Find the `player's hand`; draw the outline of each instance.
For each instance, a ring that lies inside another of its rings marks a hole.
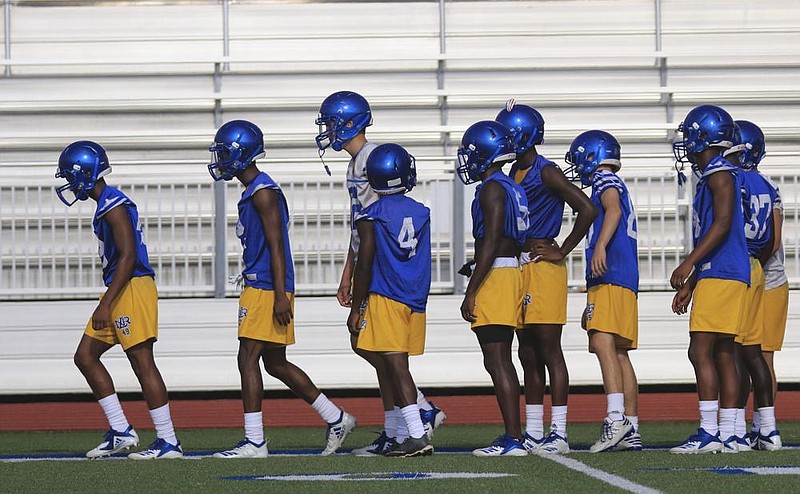
[[[677,290],[683,287],[691,274],[693,269],[693,264],[685,260],[674,270],[671,276],[670,281],[672,288]]]
[[[464,320],[471,323],[475,322],[477,318],[474,312],[474,309],[476,305],[476,298],[474,294],[466,293],[460,308],[461,314]]]
[[[290,300],[285,294],[276,292],[273,310],[273,315],[275,320],[279,325],[284,326],[288,325],[291,321],[293,317]]]
[[[336,296],[338,301],[342,307],[351,307],[352,299],[351,288],[352,290],[352,283],[349,281],[342,281],[338,289]]]
[[[598,278],[604,275],[608,271],[607,264],[607,256],[606,249],[598,245],[595,248],[591,261],[591,272],[593,277]]]
[[[678,290],[673,299],[672,305],[672,309],[675,314],[681,315],[687,313],[688,307],[691,301],[693,293],[692,289],[686,284]]]
[[[111,314],[110,305],[106,304],[102,301],[101,301],[95,310],[92,315],[92,326],[94,330],[99,330],[104,329],[110,327],[111,318]]]
[[[565,256],[562,253],[558,245],[554,243],[550,244],[535,244],[531,250],[532,262],[539,262],[543,261],[556,262],[563,260]]]
[[[347,328],[351,335],[355,337],[359,335],[361,329],[360,324],[362,315],[360,311],[351,308],[349,316],[347,320]]]

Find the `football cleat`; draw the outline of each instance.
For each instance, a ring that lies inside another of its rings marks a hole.
[[[123,450],[127,450],[134,446],[137,446],[139,442],[139,437],[131,425],[123,432],[121,432],[110,429],[105,433],[102,443],[95,448],[86,453],[86,457],[92,459],[106,457]]]
[[[528,453],[533,453],[542,445],[544,441],[544,437],[537,439],[527,433],[525,433],[523,437],[521,442]]]
[[[776,451],[782,448],[782,442],[780,434],[778,430],[775,430],[766,436],[759,433],[757,441],[757,449],[763,451]]]
[[[562,436],[556,431],[551,430],[545,438],[542,444],[536,451],[537,454],[564,454],[570,451],[568,442],[566,436]]]
[[[590,452],[595,453],[606,451],[614,448],[628,435],[633,431],[633,426],[625,416],[622,420],[616,420],[606,417],[603,422],[601,429],[601,435],[597,442],[590,447]]]
[[[266,458],[268,455],[267,441],[266,440],[259,444],[257,444],[246,438],[245,439],[236,444],[232,449],[216,453],[212,456],[215,458]]]
[[[384,456],[391,457],[406,457],[429,456],[433,454],[434,450],[427,436],[424,435],[420,438],[415,438],[409,437],[396,447],[386,452]]]
[[[180,443],[173,445],[158,437],[146,450],[129,454],[127,458],[134,460],[170,459],[183,457],[183,452]]]
[[[739,452],[748,452],[753,450],[752,446],[749,440],[746,436],[742,437],[743,436],[737,436],[735,438]]]
[[[640,433],[633,428],[613,449],[616,451],[642,451],[643,447]]]
[[[379,456],[383,455],[397,444],[397,441],[393,438],[389,438],[383,430],[376,439],[369,445],[359,448],[354,449],[350,452],[356,456]]]
[[[717,453],[722,451],[723,445],[718,436],[710,434],[702,428],[698,428],[697,434],[692,435],[685,441],[681,445],[671,448],[669,452],[676,454],[698,454]]]
[[[322,456],[326,456],[334,453],[342,444],[347,436],[356,426],[356,419],[351,415],[343,411],[342,411],[339,420],[336,422],[328,425],[326,432],[326,447],[321,453]]]
[[[730,436],[727,440],[723,441],[722,449],[721,452],[730,454],[731,453],[738,453],[739,449],[737,440],[737,436]]]
[[[420,409],[420,415],[425,432],[429,440],[433,439],[434,432],[446,419],[446,414],[433,403],[434,402],[428,402],[432,409],[430,410],[424,410]]]
[[[488,446],[486,447],[473,450],[472,455],[482,457],[495,456],[525,456],[529,453],[527,451],[521,442],[505,434],[500,436]]]

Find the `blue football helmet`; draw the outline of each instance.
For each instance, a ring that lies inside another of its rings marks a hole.
[[[416,175],[415,158],[399,145],[391,143],[387,143],[378,146],[369,154],[366,167],[366,173],[371,187],[379,194],[391,194],[410,191],[416,183]]]
[[[462,138],[461,145],[457,151],[458,161],[456,168],[456,172],[464,184],[470,184],[480,180],[479,175],[493,165],[506,163],[515,159],[516,155],[510,129],[497,121],[484,120],[474,124],[467,129]]]
[[[526,105],[515,105],[513,99],[508,101],[506,108],[499,112],[495,120],[509,128],[512,134],[512,138],[515,146],[515,151],[518,155],[523,153],[533,146],[541,144],[543,140],[544,132],[544,120],[541,114],[535,109]]]
[[[579,181],[584,188],[592,185],[592,176],[599,166],[604,165],[610,166],[615,173],[621,168],[620,151],[620,145],[616,138],[609,133],[601,130],[590,130],[579,135],[573,140],[565,157],[565,161],[569,165],[565,173],[571,181]]]
[[[232,120],[224,124],[218,129],[213,142],[209,149],[212,154],[211,161],[208,166],[209,173],[215,181],[223,180],[227,181],[233,179],[235,175],[248,167],[256,160],[265,156],[263,133],[258,126],[248,121],[242,120]]]
[[[735,129],[733,118],[722,108],[712,105],[701,105],[690,111],[678,128],[678,132],[682,133],[681,139],[673,144],[673,154],[677,162],[684,165],[688,163],[695,163],[697,154],[711,147],[730,148],[733,144]]]
[[[765,148],[765,138],[762,130],[755,124],[749,121],[743,120],[737,120],[735,123],[740,133],[740,142],[742,146],[740,157],[741,166],[747,169],[756,168],[766,153]]]
[[[95,186],[97,180],[111,172],[111,168],[104,147],[92,141],[77,141],[68,145],[61,153],[58,163],[58,169],[55,174],[55,178],[63,178],[67,180],[66,184],[56,188],[57,197],[66,205],[70,206],[79,200],[82,201],[88,199],[90,193]],[[74,197],[70,199],[64,196],[65,192],[71,192]]]
[[[319,150],[323,151],[331,146],[335,151],[341,151],[345,143],[353,138],[364,129],[372,124],[372,114],[368,101],[362,96],[352,91],[342,91],[331,94],[322,103],[315,123],[319,126],[319,133],[315,139]]]

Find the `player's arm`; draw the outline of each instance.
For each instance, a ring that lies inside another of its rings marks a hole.
[[[610,187],[601,194],[601,205],[604,211],[604,218],[591,261],[592,272],[593,276],[598,277],[603,275],[607,272],[606,251],[607,246],[616,231],[622,216],[622,210],[620,204],[620,198],[618,190],[614,187]]]
[[[684,285],[678,290],[673,299],[672,305],[672,309],[674,313],[679,315],[684,314],[688,311],[688,307],[691,301],[694,289],[697,282],[697,273],[693,272],[689,277]]]
[[[285,291],[286,266],[282,222],[280,211],[279,192],[275,190],[265,188],[259,190],[253,194],[252,199],[254,206],[259,214],[270,253],[274,295],[273,317],[279,325],[288,325],[293,316],[289,299]]]
[[[729,173],[718,172],[712,174],[708,180],[708,185],[711,191],[713,199],[713,221],[707,233],[690,253],[688,257],[674,270],[670,279],[671,286],[675,289],[682,287],[691,273],[696,263],[711,252],[721,244],[730,232],[733,215],[740,213],[734,207],[736,189],[733,176]]]
[[[351,232],[351,235],[348,250],[343,269],[339,287],[337,291],[337,299],[341,306],[346,307],[351,307],[352,301],[352,297],[351,292],[353,275],[355,263],[355,254],[352,247],[353,243],[353,236]]]
[[[469,322],[474,322],[476,318],[474,311],[476,296],[479,288],[488,274],[499,252],[503,229],[505,192],[501,185],[489,181],[481,190],[479,196],[479,204],[484,216],[484,236],[476,250],[475,257],[476,264],[465,293],[465,297],[461,307],[462,317]]]
[[[763,267],[777,249],[775,247],[776,243],[775,216],[775,211],[774,209],[770,211],[768,222],[770,222],[770,233],[768,241],[762,248],[759,253],[758,260]]]
[[[92,325],[95,330],[111,327],[111,306],[130,280],[137,256],[134,232],[126,208],[122,206],[117,206],[107,212],[102,218],[110,225],[114,243],[119,252],[119,257],[112,281],[108,287],[92,316]]]
[[[361,308],[364,302],[367,299],[372,278],[372,268],[375,255],[375,237],[374,222],[367,219],[362,219],[356,223],[360,241],[358,261],[355,266],[353,281],[352,302],[348,319],[347,326],[351,334],[357,335],[359,330],[358,326],[361,315]]]
[[[577,214],[571,231],[560,247],[543,245],[537,246],[536,255],[541,255],[543,260],[555,262],[562,260],[580,243],[587,233],[597,215],[597,210],[589,198],[577,187],[568,180],[561,169],[556,166],[547,166],[542,168],[541,174],[544,185],[558,197],[567,203]]]
[[[772,220],[771,228],[773,237],[773,242],[771,246],[771,252],[770,256],[775,255],[780,248],[782,241],[783,209],[774,208],[771,216]]]

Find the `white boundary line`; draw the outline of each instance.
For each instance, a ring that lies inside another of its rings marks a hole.
[[[589,466],[577,460],[557,455],[539,455],[540,457],[548,459],[568,468],[626,491],[638,494],[661,494],[661,491],[645,486],[616,475]]]

